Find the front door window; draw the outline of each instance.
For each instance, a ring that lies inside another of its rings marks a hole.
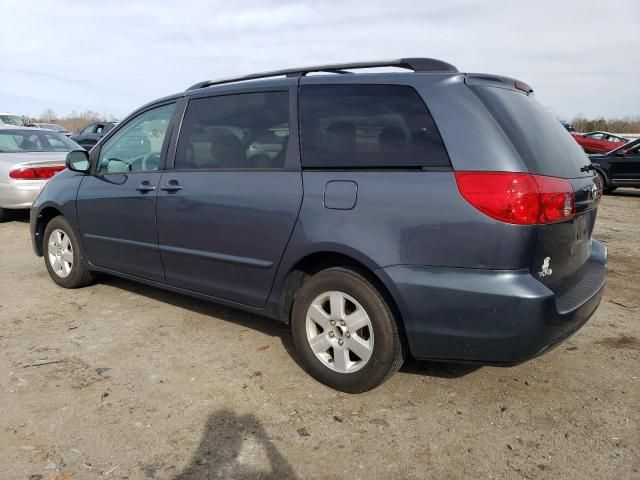
[[[136,117],[106,141],[101,149],[98,164],[97,173],[103,174],[110,173],[145,172],[158,171],[163,143],[173,114],[175,110],[175,104],[169,104],[145,112]]]

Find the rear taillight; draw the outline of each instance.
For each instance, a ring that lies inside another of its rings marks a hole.
[[[60,171],[65,169],[65,166],[43,166],[41,167],[23,167],[10,171],[9,176],[14,179],[29,180],[38,180],[50,178]]]
[[[497,220],[509,223],[525,225],[551,223],[569,219],[575,215],[575,196],[570,182],[565,179],[522,173],[500,172],[456,172],[455,177],[461,195],[473,206],[487,215]]]

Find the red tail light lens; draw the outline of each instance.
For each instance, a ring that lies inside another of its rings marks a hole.
[[[551,223],[565,220],[571,218],[575,215],[575,195],[569,180],[560,178],[534,175],[533,177],[539,189],[541,206],[538,224]]]
[[[461,195],[473,206],[494,219],[508,223],[525,225],[550,223],[565,220],[573,217],[575,213],[575,196],[570,182],[565,179],[522,173],[500,172],[456,172],[455,177]]]
[[[42,167],[24,167],[10,171],[9,176],[14,179],[31,180],[38,180],[50,178],[60,171],[65,169],[65,166],[44,166]]]

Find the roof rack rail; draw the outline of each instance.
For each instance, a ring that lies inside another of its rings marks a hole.
[[[202,81],[191,86],[186,90],[193,90],[216,85],[280,76],[296,77],[303,76],[311,72],[323,72],[345,74],[353,73],[347,70],[357,69],[383,67],[393,67],[409,69],[415,72],[436,72],[457,73],[458,71],[456,67],[446,62],[437,59],[427,58],[402,58],[402,59],[383,61],[361,62],[315,66],[277,70],[215,80]]]

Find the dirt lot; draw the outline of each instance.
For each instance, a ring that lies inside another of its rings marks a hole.
[[[27,219],[22,216],[0,226],[0,384],[0,479],[179,479],[240,478],[244,479],[325,478],[566,478],[623,479],[640,477],[640,191],[628,190],[603,199],[595,235],[609,245],[610,277],[604,300],[594,318],[572,339],[543,357],[514,368],[475,368],[457,365],[412,362],[378,390],[356,396],[335,392],[310,379],[293,360],[288,328],[262,318],[118,279],[104,278],[94,286],[74,291],[61,290],[49,279],[42,260],[31,253]]]

